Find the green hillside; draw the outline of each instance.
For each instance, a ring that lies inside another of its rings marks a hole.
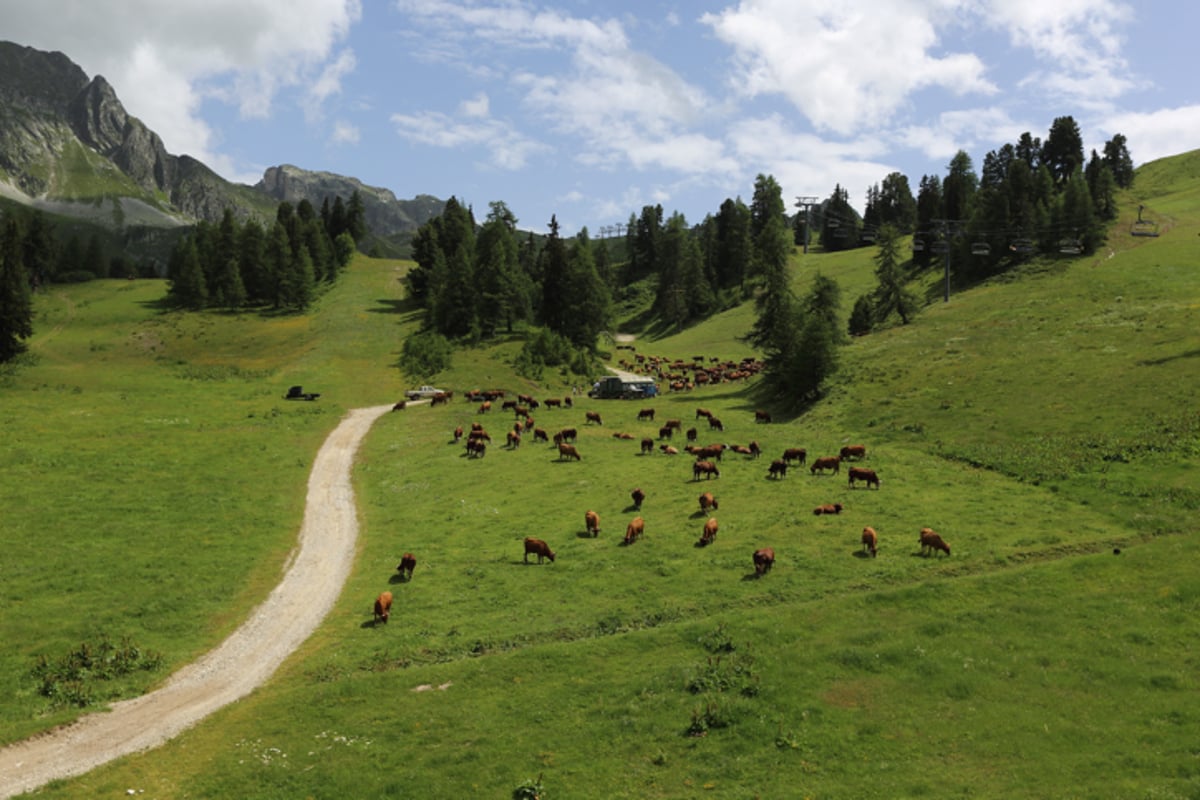
[[[460,394],[449,407],[414,407],[382,417],[361,450],[355,477],[362,527],[358,565],[333,615],[266,687],[162,747],[44,789],[38,796],[88,798],[142,790],[150,797],[510,797],[540,781],[543,798],[1200,797],[1200,702],[1196,701],[1200,594],[1194,526],[1200,504],[1199,334],[1200,153],[1143,166],[1106,245],[1094,257],[1047,259],[925,307],[913,322],[851,341],[828,397],[802,416],[757,425],[755,384],[727,384],[655,398],[656,422],[638,422],[641,403],[576,399],[572,409],[534,411],[538,428],[578,427],[581,462],[566,461],[530,436],[515,450],[501,446],[511,413],[480,414],[460,393],[495,386],[541,398],[571,395],[567,379],[536,385],[510,373],[518,342],[456,355],[454,368],[433,381]],[[161,282],[99,281],[40,294],[31,357],[0,375],[2,585],[0,596],[0,741],[20,739],[80,713],[39,693],[32,666],[107,636],[161,655],[163,666],[111,682],[84,682],[95,701],[145,689],[220,640],[271,590],[297,534],[311,456],[347,409],[395,401],[408,385],[396,367],[402,340],[419,322],[397,282],[407,263],[359,259],[306,317],[183,315],[160,310]],[[725,454],[717,480],[693,480],[690,458],[657,451],[659,424],[671,417],[695,426],[700,405],[724,420],[724,433],[701,428],[700,442],[761,443],[764,459]],[[753,310],[745,305],[668,338],[636,330],[641,354],[741,358]],[[848,488],[845,475],[813,475],[805,465],[769,480],[766,465],[790,446],[829,456],[847,443],[865,443],[880,489]],[[844,313],[873,284],[872,250],[795,256],[795,290],[803,293],[817,272],[839,281]],[[482,420],[494,438],[485,458],[468,459],[450,432]],[[717,495],[718,540],[700,549],[702,490]],[[522,538],[542,537],[558,552],[554,564],[522,564]],[[923,526],[940,531],[954,554],[922,558],[916,537]],[[389,626],[371,626],[370,601],[385,588],[398,598]],[[755,580],[750,554],[768,545],[778,553],[774,570]],[[1129,236],[1140,206],[1161,228],[1158,238]],[[647,526],[643,540],[621,547],[626,524],[640,513]],[[403,551],[419,560],[411,583],[392,580]],[[313,404],[281,399],[294,383],[322,394]],[[859,551],[865,525],[880,533],[877,559]],[[600,513],[601,535],[584,535],[583,513]],[[842,503],[840,515],[812,514],[823,503]],[[629,501],[635,486],[648,494],[640,512]],[[585,425],[584,410],[601,412],[603,425]],[[640,455],[641,437],[656,439],[653,455]]]

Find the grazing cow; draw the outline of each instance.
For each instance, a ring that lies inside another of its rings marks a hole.
[[[394,404],[392,408],[392,412],[393,411],[405,410],[407,401],[402,400]]]
[[[558,445],[559,457],[559,461],[572,458],[577,461],[581,461],[581,456],[574,445],[567,444],[563,443]]]
[[[524,426],[525,431],[529,431],[535,428],[535,420],[531,417],[526,417],[525,421]]]
[[[411,580],[413,571],[416,564],[416,560],[412,553],[407,552],[403,554],[397,567],[397,571],[401,579],[406,581]]]
[[[812,474],[814,475],[827,469],[831,469],[836,474],[840,472],[840,458],[836,457],[822,457],[814,460],[810,469]]]
[[[876,532],[873,528],[868,526],[863,529],[861,537],[862,547],[862,551],[869,552],[872,557],[876,557],[878,546],[878,537]]]
[[[577,429],[572,427],[573,428],[565,428],[560,431],[562,441],[575,441],[577,438]]]
[[[464,430],[462,426],[457,426],[454,431],[453,435],[455,443],[458,443],[462,438],[464,434]]]
[[[661,439],[671,439],[673,435],[674,428],[668,426],[664,426],[659,429],[658,438]]]
[[[752,457],[757,458],[761,455],[761,447],[757,441],[751,441],[747,447]]]
[[[755,423],[771,423],[772,419],[771,415],[769,412],[762,410],[757,410],[755,413]]]
[[[806,462],[807,454],[805,448],[789,448],[784,451],[782,458],[785,462],[798,461],[798,463],[803,464]]]
[[[672,419],[666,421],[665,426],[668,427],[682,430],[682,421],[678,419]]]
[[[634,489],[631,493],[631,497],[633,501],[635,509],[640,510],[645,497],[644,491],[640,487]]]
[[[936,551],[943,551],[948,557],[951,553],[950,546],[943,540],[939,534],[928,528],[923,528],[920,533],[919,542],[921,546],[921,554],[928,555]]]
[[[782,459],[774,459],[769,467],[768,478],[780,478],[785,477],[788,467],[788,462]]]
[[[705,418],[711,418],[711,413],[708,409],[702,408],[697,408],[696,413],[696,419]]]
[[[484,456],[486,452],[486,444],[481,438],[473,437],[468,439],[466,446],[466,450],[468,457],[475,458]]]
[[[507,434],[507,446],[512,449],[516,449],[520,445],[521,441],[520,433],[513,431],[509,431]]]
[[[599,522],[599,515],[594,511],[590,510],[585,513],[585,519],[586,531],[594,537],[598,536],[600,531]]]
[[[378,595],[374,603],[374,623],[377,624],[381,622],[386,624],[389,618],[393,600],[393,594],[387,590]]]
[[[698,498],[701,511],[706,513],[710,508],[714,510],[718,510],[718,501],[712,493],[708,492],[703,492]]]
[[[585,422],[590,423],[602,424],[602,420],[599,412],[591,411],[585,411]]]
[[[831,504],[826,504],[815,507],[813,511],[813,515],[832,514],[840,514],[843,509],[843,505],[839,503],[835,503]]]
[[[710,479],[715,476],[719,478],[720,474],[719,470],[713,462],[702,460],[694,463],[693,468],[694,480],[698,480],[702,474],[705,475],[706,480]]]
[[[532,553],[537,555],[538,560],[537,564],[542,564],[544,558],[553,563],[555,560],[555,554],[545,541],[531,537],[524,538],[524,561],[528,564],[528,555]]]
[[[652,408],[640,409],[636,419],[639,421],[646,419],[653,421],[655,417],[655,410]]]
[[[530,409],[526,406],[518,405],[513,408],[515,416],[521,418],[530,416]]]
[[[534,428],[534,442],[541,441],[549,442],[547,431],[541,428]]]
[[[491,409],[492,405],[491,401],[483,401],[478,408],[477,413],[482,414],[488,413]]]
[[[753,555],[753,562],[756,576],[761,577],[771,570],[775,559],[774,549],[769,547],[756,550]]]
[[[706,522],[703,528],[702,534],[698,542],[698,546],[706,546],[710,544],[714,541],[718,531],[719,525],[717,518],[709,518]]]
[[[853,488],[856,480],[861,480],[866,482],[868,489],[873,485],[878,490],[880,486],[880,481],[874,470],[855,467],[850,467],[848,471],[849,477],[849,487]]]
[[[643,535],[645,523],[642,516],[636,517],[628,524],[624,539],[624,544],[627,545],[631,544]]]
[[[725,448],[725,446],[718,444],[701,447],[696,447],[692,448],[691,452],[697,459],[702,460],[715,459],[720,461]]]
[[[573,399],[569,396],[565,396],[563,399],[563,403],[564,407],[571,408],[573,407]]]
[[[549,398],[544,401],[544,405],[548,408],[561,408],[562,404],[562,400],[557,398]]]
[[[654,449],[654,440],[647,437],[641,440],[641,454],[652,454]]]
[[[698,435],[698,430],[694,427],[688,429],[686,433],[686,437],[688,442],[693,442],[697,441]]]
[[[720,419],[714,416],[710,416],[709,419],[710,430],[717,430],[724,431],[723,425]]]
[[[855,460],[864,458],[866,454],[866,446],[861,445],[851,445],[842,447],[840,451],[840,457],[844,460]]]
[[[753,452],[748,446],[736,445],[731,445],[730,449],[735,453],[748,456],[753,456]]]
[[[660,445],[660,449],[664,454],[669,455],[679,455],[679,450],[673,446],[667,445]]]

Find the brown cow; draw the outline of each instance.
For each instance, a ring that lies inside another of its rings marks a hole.
[[[711,507],[714,511],[718,509],[718,502],[714,495],[708,491],[699,495],[699,504],[702,512],[707,512]]]
[[[625,545],[631,544],[643,535],[645,523],[643,518],[639,516],[633,519],[628,525],[624,540]]]
[[[416,564],[416,560],[412,553],[406,552],[402,556],[397,568],[401,580],[411,580],[413,571]]]
[[[840,451],[840,456],[843,460],[860,459],[864,458],[866,454],[866,449],[865,445],[851,445],[842,447]]]
[[[720,419],[714,416],[710,416],[709,419],[710,430],[716,429],[717,430],[724,431],[723,425]]]
[[[555,554],[545,541],[531,537],[524,538],[524,561],[528,564],[528,555],[532,553],[536,554],[540,565],[544,558],[549,559],[550,563],[555,561]]]
[[[806,463],[807,454],[805,448],[789,448],[784,451],[782,458],[786,462],[797,461],[801,464]]]
[[[636,419],[639,421],[646,419],[653,421],[655,417],[655,410],[652,408],[640,409]]]
[[[585,422],[590,423],[602,424],[602,420],[599,412],[591,411],[585,411]]]
[[[641,440],[641,454],[652,454],[654,449],[654,440],[648,437],[646,437]]]
[[[659,429],[658,436],[659,439],[669,439],[673,438],[674,428],[668,426],[664,426]]]
[[[571,428],[565,428],[560,431],[562,441],[575,441],[577,438],[577,429],[573,427]]]
[[[631,440],[635,437],[631,434],[626,432],[616,432],[612,434],[613,438],[623,440]]]
[[[756,575],[760,577],[770,571],[773,565],[775,558],[774,549],[769,547],[756,550],[753,555],[753,561]]]
[[[392,410],[393,411],[405,410],[407,402],[402,400],[398,402],[393,405]]]
[[[713,462],[702,460],[694,463],[693,468],[694,480],[698,480],[702,474],[705,475],[706,480],[710,479],[715,476],[719,478],[720,474],[719,470]]]
[[[678,419],[670,419],[666,421],[665,426],[668,427],[682,430],[682,421]]]
[[[374,605],[374,623],[377,624],[381,622],[386,624],[389,618],[393,600],[392,592],[384,591],[377,596]]]
[[[478,408],[477,413],[482,414],[488,413],[491,409],[492,405],[491,401],[483,401]]]
[[[631,493],[631,497],[633,501],[635,509],[640,510],[646,495],[640,487],[634,489]]]
[[[521,440],[520,432],[512,431],[508,431],[506,437],[507,446],[513,449],[519,447]]]
[[[785,477],[788,467],[788,462],[782,459],[774,459],[769,467],[768,478],[780,478]]]
[[[486,452],[486,445],[482,438],[473,437],[468,439],[466,446],[466,450],[468,457],[483,457]]]
[[[688,442],[695,442],[698,437],[698,431],[694,426],[686,431],[686,437]]]
[[[544,405],[548,408],[562,408],[562,400],[557,398],[549,398],[544,401]]]
[[[754,458],[758,458],[761,454],[761,448],[758,442],[755,440],[750,442],[747,448],[752,456]]]
[[[706,546],[715,541],[719,526],[717,518],[709,518],[704,525],[701,537],[697,543],[700,546]]]
[[[771,415],[769,412],[762,410],[757,410],[755,413],[755,423],[771,423],[772,419]]]
[[[573,445],[563,443],[558,445],[559,456],[559,460],[563,460],[571,458],[578,461],[581,461],[581,456],[574,445]]]
[[[873,528],[868,526],[863,529],[861,537],[862,546],[862,550],[870,553],[871,557],[876,557],[878,545],[878,537],[876,532]]]
[[[835,474],[840,472],[840,458],[836,457],[823,457],[815,459],[810,468],[813,475],[826,469],[831,469]]]
[[[839,503],[835,503],[831,504],[826,504],[815,507],[813,511],[813,515],[832,514],[840,514],[843,509],[843,505]]]
[[[948,557],[951,553],[950,546],[943,540],[939,534],[928,528],[923,528],[920,533],[919,542],[921,546],[921,554],[928,555],[936,551],[943,551]]]
[[[873,485],[878,490],[880,486],[880,481],[874,470],[855,467],[850,467],[848,471],[849,477],[849,487],[853,488],[856,480],[861,480],[866,482],[868,489]]]
[[[455,443],[458,443],[462,438],[464,434],[464,430],[462,426],[457,426],[454,431],[453,435]]]
[[[702,418],[711,418],[711,413],[708,409],[702,408],[697,408],[696,413],[696,419]]]
[[[723,445],[717,444],[694,448],[690,451],[697,459],[704,460],[713,459],[720,460],[725,449]]]
[[[534,428],[534,441],[545,441],[548,443],[549,441],[547,432],[541,428]]]
[[[749,456],[753,456],[753,451],[747,446],[739,445],[731,445],[730,449],[735,453],[744,455]]]
[[[660,445],[660,448],[664,454],[669,455],[679,455],[679,450],[673,446],[665,445]]]
[[[598,514],[594,511],[590,510],[585,513],[585,523],[587,532],[591,534],[594,537],[598,536],[600,529],[599,525],[600,523]]]

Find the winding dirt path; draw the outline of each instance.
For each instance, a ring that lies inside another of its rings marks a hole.
[[[143,696],[114,704],[109,712],[92,713],[72,724],[0,749],[0,799],[30,791],[52,780],[77,776],[118,757],[158,746],[220,708],[243,697],[270,678],[283,661],[311,635],[335,604],[353,564],[358,529],[357,514],[350,472],[358,446],[374,422],[391,409],[391,405],[352,410],[326,440],[315,458],[309,480],[305,514],[298,542],[285,576],[267,599],[222,644],[172,676],[162,687]]]

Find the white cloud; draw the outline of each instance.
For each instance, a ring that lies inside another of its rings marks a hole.
[[[443,148],[482,148],[490,153],[489,166],[506,170],[516,170],[525,167],[531,155],[545,149],[544,145],[523,136],[509,125],[499,120],[474,118],[459,120],[441,112],[423,111],[412,114],[393,114],[390,119],[399,135],[410,141]]]
[[[161,136],[169,152],[195,156],[233,180],[229,161],[214,153],[219,135],[200,117],[200,104],[209,97],[235,105],[244,116],[267,116],[280,88],[302,86],[322,74],[334,48],[362,14],[359,0],[126,0],[116,14],[111,3],[43,0],[21,4],[19,12],[4,15],[4,37],[39,49],[63,51],[91,76],[101,74],[115,87],[125,108]],[[336,60],[346,59],[345,51]]]
[[[356,59],[354,53],[349,50],[342,50],[336,58],[326,64],[318,77],[308,89],[307,97],[304,104],[306,116],[312,119],[319,118],[321,108],[329,97],[341,92],[343,78],[356,69]]]
[[[485,118],[489,116],[490,110],[490,103],[487,95],[481,92],[473,99],[464,101],[460,106],[460,112],[469,117]]]
[[[700,20],[735,51],[736,70],[730,85],[748,96],[778,94],[787,98],[816,128],[847,135],[861,129],[884,128],[913,92],[933,86],[960,96],[969,93],[994,94],[998,88],[986,78],[984,63],[971,53],[939,54],[938,22],[953,19],[953,2],[906,0],[884,4],[867,0],[844,0],[833,9],[823,0],[744,0],[719,14],[704,14]]]
[[[1131,156],[1137,165],[1200,148],[1200,104],[1148,112],[1132,112],[1114,115],[1101,122],[1107,138],[1117,133],[1124,135],[1128,141]]]
[[[357,144],[360,140],[360,131],[356,126],[343,120],[335,122],[331,136],[331,141],[338,144]]]
[[[420,37],[427,47],[443,56],[456,50],[472,61],[479,59],[479,47],[488,50],[494,70],[512,50],[538,53],[539,68],[514,69],[509,73],[509,87],[520,93],[523,105],[557,133],[572,137],[579,143],[575,157],[589,166],[653,168],[687,171],[733,168],[719,141],[693,130],[712,109],[707,95],[660,61],[632,47],[620,21],[585,19],[513,2],[468,3],[439,0],[397,0],[397,8],[416,17],[413,21],[429,27],[429,34]],[[540,62],[552,62],[546,69]]]
[[[941,112],[931,124],[908,126],[897,132],[897,137],[903,144],[921,151],[928,157],[949,161],[960,149],[970,153],[995,149],[1006,143],[1016,142],[1023,132],[1031,130],[1030,126],[1015,122],[1003,108],[981,108]]]

